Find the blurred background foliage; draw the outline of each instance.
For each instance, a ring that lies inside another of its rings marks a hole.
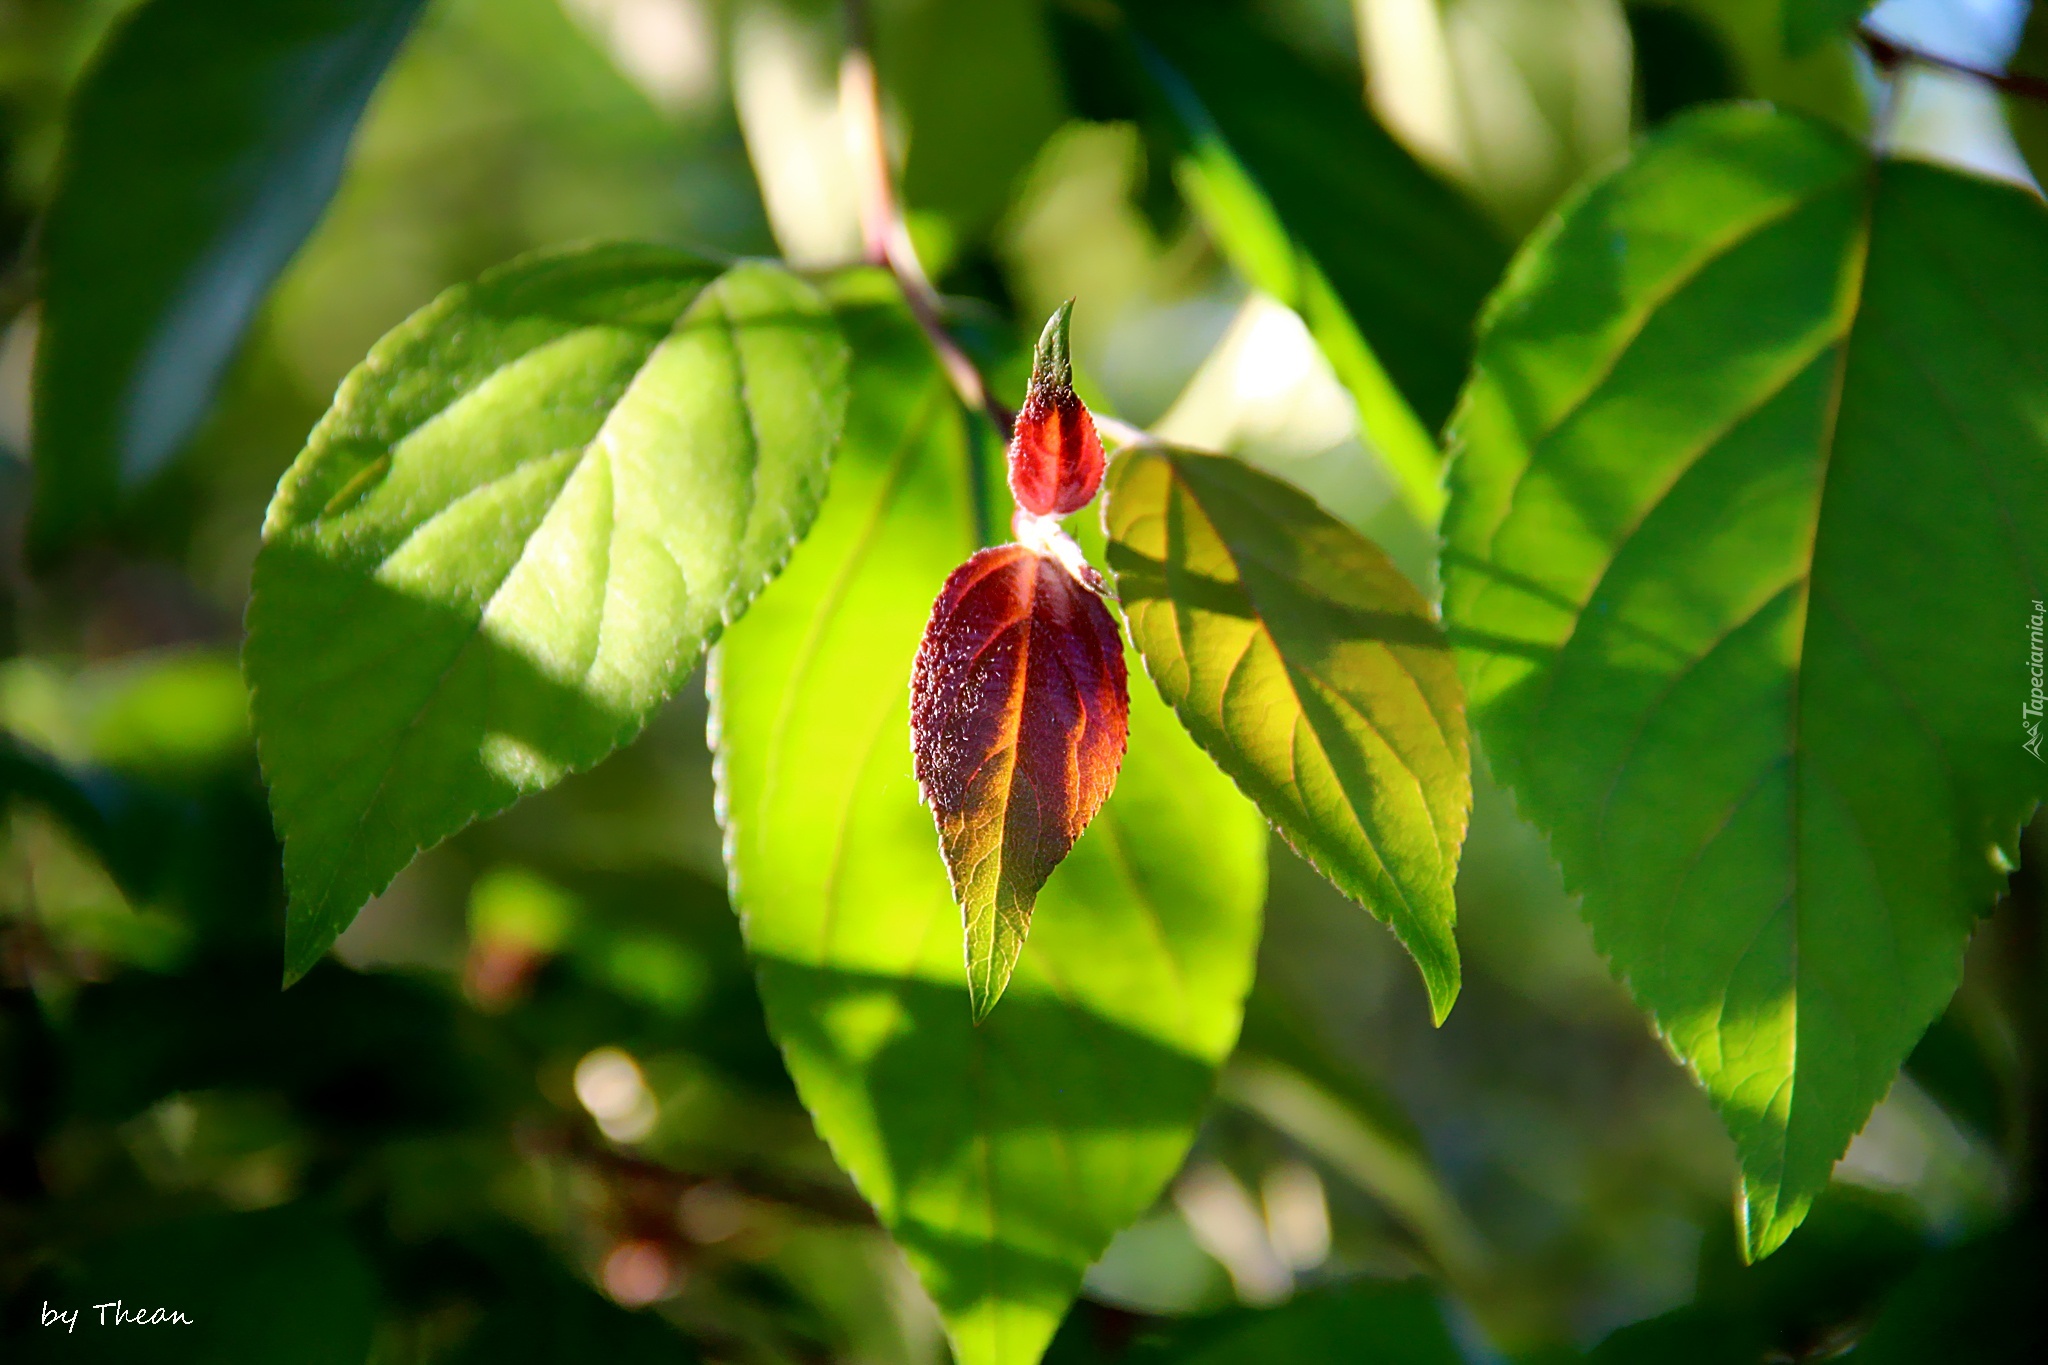
[[[0,532],[1,536],[0,774],[0,1357],[145,1359],[134,1339],[41,1331],[37,1308],[122,1298],[183,1307],[210,1322],[161,1358],[229,1361],[664,1360],[935,1362],[946,1353],[931,1307],[811,1130],[767,1036],[724,892],[699,688],[687,690],[633,748],[419,859],[300,987],[277,991],[282,894],[234,653],[267,496],[342,375],[380,334],[442,289],[530,246],[630,236],[826,265],[857,255],[858,229],[836,100],[841,13],[823,0],[433,0],[371,104],[338,195],[252,325],[207,419],[104,534],[33,575],[23,566],[36,223],[53,187],[67,95],[123,0],[0,0]],[[1388,1360],[1713,1361],[1909,1358],[1931,1338],[2004,1361],[2042,1279],[2036,1201],[2043,1169],[2041,885],[2033,861],[1980,934],[1963,989],[1838,1170],[1838,1188],[1779,1257],[1741,1269],[1727,1205],[1734,1167],[1723,1131],[1600,961],[1538,838],[1483,781],[1459,891],[1465,997],[1439,1031],[1394,941],[1276,844],[1265,941],[1243,1041],[1171,1196],[1111,1245],[1053,1350],[1056,1361],[1352,1359],[1367,1323]],[[1012,398],[1029,323],[1076,294],[1075,347],[1095,402],[1180,439],[1231,450],[1303,486],[1425,576],[1429,540],[1400,498],[1403,431],[1373,419],[1369,377],[1341,373],[1313,304],[1264,272],[1256,234],[1206,194],[1199,123],[1134,65],[1108,0],[876,0],[874,41],[914,240]],[[1341,245],[1382,231],[1340,215],[1395,193],[1432,258],[1377,263],[1438,291],[1454,383],[1471,314],[1511,248],[1575,182],[1682,107],[1759,96],[1990,174],[2027,181],[2043,115],[1966,78],[1913,68],[1892,88],[1845,37],[1787,56],[1779,0],[1211,0],[1149,11],[1188,44],[1191,84],[1275,196],[1298,174],[1302,247],[1345,293]],[[1871,21],[1910,44],[1984,68],[2037,57],[2043,25],[2012,0],[1888,0]],[[1201,44],[1206,24],[1249,26],[1270,57],[1238,64]],[[1294,94],[1358,110],[1322,127],[1284,124]],[[1287,157],[1307,139],[1342,137],[1331,164]]]

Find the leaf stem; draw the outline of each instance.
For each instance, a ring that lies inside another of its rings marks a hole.
[[[1857,29],[1856,36],[1876,67],[1888,73],[1905,64],[1914,64],[1970,77],[2016,97],[2048,103],[2048,78],[2021,72],[1993,71],[1906,45],[1865,25]]]

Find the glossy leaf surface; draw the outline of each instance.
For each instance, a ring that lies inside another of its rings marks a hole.
[[[53,551],[110,517],[121,494],[158,472],[199,422],[244,330],[277,276],[319,219],[339,180],[353,130],[375,86],[421,8],[421,0],[151,0],[113,35],[74,99],[62,171],[43,237],[43,315],[35,393],[36,499],[33,535],[38,552]]]
[[[2029,629],[2048,584],[2048,409],[2048,212],[2029,194],[1915,162],[1876,162],[1818,124],[1745,106],[1680,119],[1529,246],[1494,305],[1456,434],[1443,570],[1447,616],[1488,755],[1550,840],[1611,963],[1718,1106],[1741,1155],[1749,1253],[1766,1255],[1793,1227],[1958,981],[1963,947],[2015,858],[2016,828],[2048,788],[2048,770],[2024,749]]]
[[[1104,513],[1118,593],[1149,675],[1190,731],[1293,846],[1347,894],[1390,925],[1419,965],[1439,1022],[1452,1006],[1460,983],[1452,889],[1472,799],[1462,694],[1450,650],[1427,602],[1375,546],[1288,486],[1235,460],[1155,447],[1132,451],[1113,467]]]
[[[973,548],[966,423],[928,349],[886,281],[863,273],[840,285],[856,359],[847,438],[818,524],[785,573],[718,647],[714,668],[720,795],[735,895],[773,1032],[815,1124],[932,1293],[962,1365],[1027,1365],[1039,1357],[1089,1266],[1117,1231],[1149,1208],[1182,1160],[1237,1031],[1252,973],[1264,887],[1265,834],[1256,815],[1151,695],[1133,697],[1131,748],[1112,797],[1038,895],[1034,928],[1001,1007],[974,1025],[961,968],[961,922],[903,744],[909,721],[908,673],[935,589]]]
[[[600,758],[630,737],[693,668],[702,650],[779,568],[820,504],[844,405],[844,345],[814,288],[772,266],[740,264],[724,274],[696,259],[655,248],[603,247],[518,262],[444,296],[387,337],[353,375],[279,487],[256,566],[245,655],[259,748],[286,854],[288,974],[301,974],[417,851]]]

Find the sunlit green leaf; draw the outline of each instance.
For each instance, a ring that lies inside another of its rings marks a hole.
[[[45,552],[109,518],[120,495],[161,469],[204,415],[215,385],[268,288],[317,221],[340,178],[349,141],[368,98],[421,7],[420,0],[151,0],[110,39],[72,105],[63,169],[43,237],[43,311],[35,400],[35,546]]]
[[[848,435],[819,524],[783,576],[721,645],[713,663],[721,800],[733,886],[773,1031],[816,1127],[911,1261],[942,1313],[962,1365],[1036,1361],[1090,1264],[1117,1230],[1146,1211],[1181,1161],[1238,1025],[1252,971],[1264,882],[1264,834],[1254,814],[1149,693],[1133,697],[1129,752],[1115,794],[1038,895],[1033,929],[1001,1007],[978,1026],[970,1021],[961,921],[911,769],[908,677],[933,595],[973,546],[968,427],[928,349],[885,280],[861,273],[839,284],[856,356]]]
[[[1428,603],[1377,548],[1294,489],[1236,460],[1154,447],[1133,451],[1113,465],[1104,515],[1118,591],[1148,673],[1193,735],[1305,857],[1349,895],[1391,926],[1421,968],[1439,1022],[1455,1001],[1459,980],[1452,890],[1472,797],[1464,709],[1454,661]]]
[[[255,570],[246,658],[258,743],[286,853],[288,973],[301,974],[416,851],[601,757],[631,736],[692,669],[701,651],[778,569],[820,505],[844,404],[844,345],[813,286],[768,265],[739,265],[720,276],[702,261],[655,248],[605,247],[525,260],[448,294],[388,336],[354,374],[278,489]]]
[[[1915,162],[1877,161],[1815,123],[1747,106],[1681,119],[1528,248],[1494,303],[1459,419],[1443,562],[1446,612],[1488,754],[1552,844],[1606,955],[1722,1112],[1742,1159],[1749,1253],[1766,1254],[1793,1228],[1921,1033],[1954,991],[1971,926],[2002,888],[2021,820],[2048,788],[2048,769],[2029,750],[2030,652],[2048,591],[2048,211],[2030,194]]]

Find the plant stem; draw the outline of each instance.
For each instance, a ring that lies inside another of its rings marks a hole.
[[[991,393],[977,367],[943,325],[943,302],[920,263],[899,205],[888,159],[876,73],[871,54],[868,18],[864,0],[845,0],[847,48],[840,65],[839,91],[842,115],[858,182],[860,224],[865,258],[872,264],[885,267],[896,277],[910,311],[930,341],[960,401],[970,409],[985,412],[1006,440],[1013,416]]]
[[[1905,45],[1864,25],[1857,30],[1857,37],[1875,65],[1886,72],[1908,63],[1971,77],[2010,95],[2035,101],[2048,102],[2048,78],[2025,73],[1992,71]]]

